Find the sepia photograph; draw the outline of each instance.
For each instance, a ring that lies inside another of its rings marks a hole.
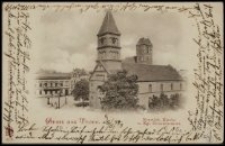
[[[20,144],[31,143],[42,143],[49,144],[60,143],[69,144],[84,143],[143,144],[174,144],[178,143],[185,144],[218,144],[223,143],[224,131],[223,118],[224,120],[223,69],[223,2],[217,2],[148,2],[144,3],[138,2],[89,2],[85,3],[79,2],[25,2],[21,3],[11,2],[5,2],[2,6],[3,42],[2,61],[3,77],[2,88],[3,92],[2,97],[2,135],[3,143],[16,143]]]
[[[175,27],[181,27],[179,17],[174,14],[164,17],[158,18],[167,23],[171,23],[170,27],[167,25],[154,28],[155,25],[150,23],[154,21],[160,22],[155,15],[161,14],[154,14],[147,16],[143,16],[132,14],[132,16],[140,19],[140,24],[134,23],[129,29],[135,28],[138,34],[136,35],[126,27],[121,30],[127,34],[124,34],[119,30],[112,11],[106,10],[103,14],[105,15],[98,32],[94,35],[96,28],[91,28],[87,23],[92,23],[94,26],[99,23],[98,19],[102,14],[98,12],[95,22],[89,22],[89,16],[85,17],[82,22],[79,21],[76,23],[86,23],[81,27],[87,28],[89,33],[79,39],[84,41],[74,43],[73,38],[81,36],[86,33],[84,30],[71,26],[77,18],[70,14],[71,19],[66,22],[67,28],[53,29],[50,28],[64,25],[66,21],[60,21],[59,17],[54,20],[55,14],[48,13],[42,16],[41,19],[47,30],[42,34],[46,39],[42,40],[43,49],[39,49],[41,54],[45,48],[45,55],[40,55],[40,66],[36,67],[40,69],[36,72],[36,82],[35,84],[37,97],[47,101],[47,104],[57,108],[71,104],[80,107],[88,106],[95,109],[110,110],[118,109],[122,111],[125,110],[136,110],[140,109],[147,110],[178,109],[181,105],[186,85],[185,80],[186,69],[171,59],[178,58],[180,54],[175,53],[183,49],[179,47],[179,43],[182,42],[182,33],[174,35]],[[170,56],[166,58],[167,62],[156,58],[164,55],[163,50],[169,51]],[[136,20],[129,14],[120,16],[119,12],[118,17],[132,21]],[[153,29],[164,30],[168,30],[166,34],[157,34]],[[153,43],[150,39],[150,37],[157,42],[157,46],[153,47]],[[64,38],[72,41],[53,42],[59,40]],[[52,38],[52,33],[60,34],[59,30],[62,30],[61,34]],[[66,12],[64,15],[60,14],[61,18],[68,17]],[[89,49],[92,49],[93,54],[89,54]],[[176,22],[169,22],[173,21],[167,17],[173,18]],[[56,20],[58,24],[51,22]],[[123,20],[120,24],[124,26]],[[138,30],[137,26],[142,27]],[[149,17],[147,20],[143,17]],[[74,32],[80,32],[75,35]],[[70,29],[74,31],[66,31]],[[163,37],[167,42],[163,41]],[[52,48],[48,48],[51,44]],[[179,67],[176,70],[175,66]]]

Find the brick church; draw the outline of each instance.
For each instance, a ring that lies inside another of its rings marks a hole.
[[[90,107],[95,108],[101,108],[101,99],[103,95],[98,91],[98,86],[103,84],[107,79],[108,75],[115,73],[119,70],[125,69],[129,74],[136,74],[138,77],[137,85],[138,83],[139,89],[138,94],[139,104],[148,109],[148,104],[153,96],[159,96],[162,92],[170,97],[170,95],[176,93],[181,94],[184,90],[185,83],[178,71],[170,65],[157,65],[153,64],[153,45],[151,41],[147,38],[140,38],[136,45],[136,56],[131,57],[121,60],[121,51],[120,38],[121,34],[117,27],[116,23],[111,12],[108,10],[104,19],[101,27],[97,35],[98,43],[97,50],[98,54],[95,67],[93,71],[90,76],[90,94],[89,98],[90,102]]]

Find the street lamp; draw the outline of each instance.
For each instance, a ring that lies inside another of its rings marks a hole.
[[[58,108],[60,108],[60,99],[62,92],[62,88],[60,91],[59,89],[59,93],[58,104]]]
[[[67,104],[67,96],[65,94],[65,104]]]
[[[50,96],[47,96],[47,103],[49,106],[50,102]]]

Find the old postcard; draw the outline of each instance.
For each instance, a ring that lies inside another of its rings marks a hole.
[[[61,143],[72,144],[79,143],[83,144],[88,143],[128,143],[137,144],[141,143],[150,144],[154,143],[165,144],[180,143],[184,144],[223,143],[224,139],[224,86],[223,77],[224,73],[223,14],[223,2],[217,2],[164,2],[154,3],[146,2],[142,3],[136,2],[103,2],[82,3],[78,2],[38,2],[28,2],[18,3],[8,2],[2,4],[3,28],[2,35],[3,39],[2,62],[3,77],[2,86],[2,143]]]

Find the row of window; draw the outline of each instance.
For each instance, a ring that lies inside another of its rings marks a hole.
[[[149,84],[148,89],[149,87],[149,92],[153,92],[152,87],[154,86],[151,84]],[[174,90],[174,84],[172,83],[171,82],[170,87],[171,91]],[[160,84],[160,90],[163,91],[164,91],[164,85],[162,84]],[[95,76],[104,78],[104,75],[100,75],[98,74]],[[182,90],[183,89],[182,84],[181,82],[180,84],[180,90]],[[91,86],[93,86],[93,83],[91,83]]]
[[[113,37],[108,38],[111,40],[111,44],[118,45],[118,39]],[[107,38],[103,37],[99,40],[101,45],[107,44],[106,43],[106,39]]]
[[[59,87],[63,86],[63,83],[41,83],[40,82],[39,87]]]
[[[118,59],[119,57],[119,53],[115,51],[110,51],[109,54],[110,58],[113,59]],[[100,52],[99,53],[99,59],[106,59],[106,52],[104,51]]]
[[[63,92],[59,90],[57,91],[45,91],[47,90],[43,91],[40,90],[39,93],[39,95],[50,95],[62,93]],[[65,90],[65,95],[69,94],[68,90]]]
[[[144,60],[144,56],[140,56],[142,57],[139,57],[139,61],[143,62],[144,61],[149,61],[150,59],[150,57],[146,57],[146,60]]]
[[[109,51],[109,54],[113,53],[118,54],[120,54],[116,51]],[[106,54],[106,51],[102,51],[100,52],[98,53],[100,54]]]
[[[151,48],[150,47],[147,47],[143,48],[139,50],[138,50],[140,54],[146,54],[147,52],[147,54],[150,53],[151,53]]]
[[[153,92],[152,89],[152,84],[149,84],[149,92]],[[164,91],[164,85],[162,84],[160,84],[160,90],[163,91]],[[171,92],[173,89],[174,91],[174,86],[172,82],[170,85]],[[182,90],[182,83],[180,83],[180,90]]]
[[[74,73],[72,76],[72,77],[77,78],[87,78],[87,76],[85,74],[81,73]]]

